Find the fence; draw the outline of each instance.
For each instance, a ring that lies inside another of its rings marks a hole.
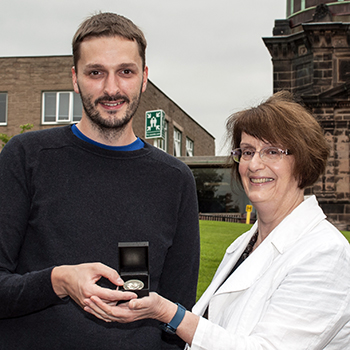
[[[205,214],[199,213],[199,220],[203,220],[220,221],[229,222],[240,223],[245,222],[245,218],[243,217],[241,213],[224,214],[218,213],[207,213]]]

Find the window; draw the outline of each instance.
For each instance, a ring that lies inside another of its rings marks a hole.
[[[190,139],[186,137],[186,156],[188,156],[192,157],[194,155],[193,150],[194,152],[194,142]]]
[[[168,150],[168,122],[166,119],[164,123],[165,138],[163,139],[154,139],[153,143],[155,147],[156,147],[165,151],[166,153]]]
[[[293,15],[294,13],[294,0],[290,0],[290,14]]]
[[[81,119],[82,115],[82,105],[80,95],[72,91],[68,91],[64,92],[43,92],[43,115],[42,120],[43,124],[62,123],[68,123],[77,122]]]
[[[7,93],[0,93],[0,125],[7,125]]]
[[[182,133],[178,129],[174,128],[174,156],[181,156],[182,137]]]
[[[191,169],[195,178],[199,209],[199,213],[245,213],[246,204],[251,204],[243,189],[236,181],[231,182],[231,169],[219,165],[208,168],[204,168],[197,164],[198,167],[194,166]]]
[[[338,65],[338,69],[339,81],[346,81],[349,79],[350,71],[350,60],[346,59],[340,59]]]

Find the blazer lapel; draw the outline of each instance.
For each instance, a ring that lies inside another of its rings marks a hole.
[[[245,293],[252,285],[262,277],[271,265],[276,257],[279,253],[274,247],[266,238],[249,257],[245,260],[216,292],[211,298],[209,310],[210,319],[218,321],[222,316],[223,308],[228,306],[227,301],[228,297],[231,303],[238,297]]]
[[[278,252],[275,249],[271,242],[266,239],[264,241],[237,269],[218,290],[215,294],[218,295],[225,293],[229,293],[233,292],[240,291],[247,289],[257,280],[262,276],[272,263],[275,257]]]

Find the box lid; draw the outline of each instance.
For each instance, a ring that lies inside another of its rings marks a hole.
[[[128,273],[148,273],[149,269],[149,257],[148,252],[149,246],[149,242],[118,242],[119,260],[119,271],[121,274]]]

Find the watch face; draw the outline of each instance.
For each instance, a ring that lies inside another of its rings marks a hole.
[[[166,323],[160,325],[162,329],[163,330],[168,333],[170,334],[174,334],[176,333],[176,329],[175,329],[168,324],[164,324]]]
[[[125,282],[123,287],[125,291],[126,290],[131,291],[139,290],[143,289],[144,285],[145,284],[141,281],[136,279],[132,279]]]

